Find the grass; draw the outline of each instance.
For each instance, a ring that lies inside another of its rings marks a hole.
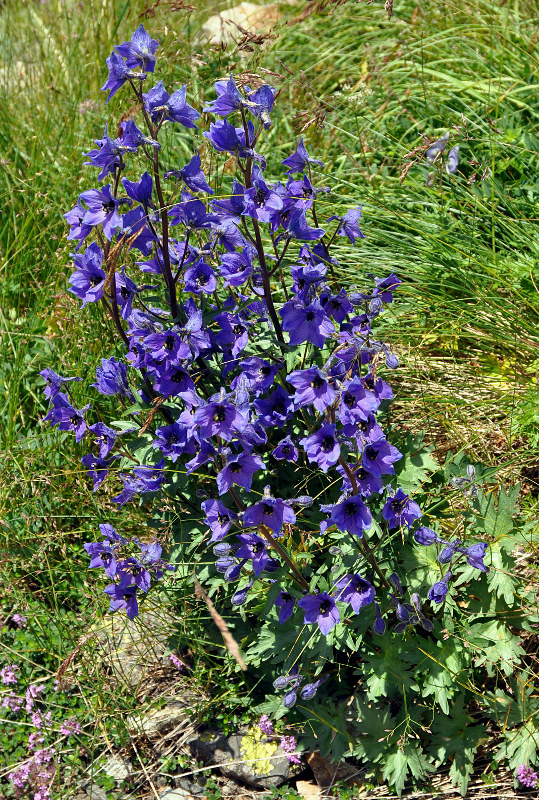
[[[505,467],[505,475],[526,480],[528,508],[533,509],[537,492],[539,425],[538,399],[539,243],[535,232],[539,209],[538,57],[535,43],[538,3],[432,2],[397,1],[390,21],[380,3],[349,3],[285,6],[273,40],[252,51],[231,45],[225,50],[203,46],[197,33],[203,20],[215,9],[208,3],[187,14],[162,1],[145,23],[163,43],[168,78],[175,87],[186,81],[198,105],[210,82],[230,72],[272,70],[281,93],[268,145],[269,165],[274,172],[310,119],[304,133],[308,149],[327,164],[316,177],[330,186],[344,208],[363,202],[365,239],[341,263],[338,275],[345,283],[361,286],[367,273],[385,274],[395,269],[405,282],[385,332],[402,359],[393,421],[412,430],[425,429],[440,451],[466,449],[480,460]],[[82,316],[65,288],[70,271],[63,213],[72,207],[79,192],[95,183],[95,174],[82,163],[107,114],[113,130],[119,107],[114,99],[106,108],[100,90],[111,45],[129,37],[146,5],[138,0],[95,0],[77,5],[73,0],[6,0],[0,11],[0,96],[5,112],[0,119],[0,194],[4,211],[0,223],[0,538],[7,557],[0,568],[4,613],[23,608],[28,613],[36,655],[31,675],[52,676],[102,607],[98,591],[87,575],[81,543],[94,533],[97,519],[106,518],[134,531],[143,518],[116,511],[108,498],[90,492],[78,463],[79,451],[70,441],[40,425],[45,406],[37,386],[39,370],[46,366],[83,376],[88,387],[111,333],[97,310]],[[433,186],[424,185],[429,171],[419,149],[448,130],[461,147],[459,173],[452,177],[437,174]],[[102,686],[94,694],[82,683],[81,696],[103,704],[99,724],[116,714],[118,698]],[[226,679],[218,678],[219,666],[207,665],[207,683],[226,695]],[[206,618],[195,619],[202,670]],[[171,137],[170,145],[190,152],[189,137]],[[102,748],[102,726],[91,733],[95,753]]]

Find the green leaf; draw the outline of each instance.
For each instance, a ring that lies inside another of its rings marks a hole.
[[[414,436],[410,434],[406,437],[404,444],[400,446],[404,457],[398,463],[396,467],[397,477],[398,483],[405,493],[410,493],[415,491],[423,485],[429,479],[430,475],[438,470],[438,464],[431,454],[434,449],[434,445],[426,447],[422,446],[423,439],[423,435]]]
[[[471,646],[475,646],[475,666],[485,665],[488,675],[493,676],[498,668],[508,676],[512,675],[516,666],[525,653],[519,643],[519,638],[511,633],[508,627],[496,619],[486,623],[474,623],[466,629],[467,639]]]
[[[383,773],[383,777],[396,791],[400,798],[409,770],[415,778],[422,778],[429,772],[433,771],[434,767],[423,754],[421,748],[414,744],[408,742],[403,747],[398,749],[387,757]]]
[[[351,747],[351,741],[345,718],[346,708],[343,703],[339,706],[327,699],[323,704],[316,702],[306,706],[300,704],[296,706],[307,721],[303,740],[307,747],[318,747],[322,756],[329,757],[337,763]]]
[[[461,694],[451,710],[451,716],[441,718],[440,716],[436,717],[431,727],[433,736],[429,752],[436,757],[438,764],[445,764],[448,760],[452,760],[449,774],[453,784],[457,786],[462,795],[465,795],[473,769],[475,754],[487,731],[483,725],[472,725],[473,720],[468,715],[464,707],[464,699]]]

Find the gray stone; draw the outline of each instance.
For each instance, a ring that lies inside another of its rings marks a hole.
[[[160,795],[160,800],[195,800],[195,796],[188,791],[181,788],[174,788],[166,791]]]
[[[110,615],[105,618],[105,626],[99,634],[100,649],[104,660],[118,681],[135,690],[144,678],[150,676],[153,670],[164,663],[164,655],[167,641],[174,631],[173,616],[165,609],[142,607],[139,616],[132,620],[121,614]]]
[[[227,44],[234,39],[242,36],[236,25],[250,32],[264,32],[277,22],[281,15],[277,4],[273,3],[260,6],[250,2],[242,2],[237,5],[210,17],[202,27],[202,35],[212,44],[216,45]]]
[[[190,719],[188,711],[195,703],[197,698],[194,694],[187,692],[183,694],[181,699],[175,699],[168,702],[161,708],[148,711],[143,713],[131,714],[127,717],[126,722],[128,729],[139,734],[143,733],[147,735],[164,733],[183,722]]]
[[[289,763],[283,750],[274,743],[262,743],[262,750],[253,749],[253,739],[244,733],[236,733],[227,737],[214,730],[207,730],[190,740],[189,745],[192,753],[206,763],[219,765],[222,776],[246,783],[256,789],[280,786],[299,772]],[[259,755],[258,761],[252,760]]]
[[[97,784],[92,782],[87,784],[83,787],[83,791],[79,793],[75,796],[74,800],[108,800],[107,793]]]
[[[103,771],[110,777],[114,779],[118,783],[126,779],[130,775],[133,770],[132,766],[130,762],[118,755],[114,755],[107,760],[103,767]]]

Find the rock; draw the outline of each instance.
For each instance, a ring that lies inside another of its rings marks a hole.
[[[268,788],[281,785],[299,772],[288,761],[284,752],[275,742],[267,741],[258,728],[254,727],[243,733],[236,733],[226,737],[216,731],[207,731],[189,741],[192,753],[206,763],[220,765],[220,770],[223,776],[246,783],[255,788]]]
[[[161,733],[168,731],[182,722],[190,719],[187,709],[191,708],[196,701],[196,696],[186,691],[180,699],[171,700],[161,708],[157,709],[153,709],[147,712],[131,714],[126,718],[126,723],[129,730],[139,734],[143,733],[147,735]]]
[[[85,784],[82,791],[75,795],[74,800],[108,800],[106,792],[97,784],[92,782],[92,783]]]
[[[306,760],[312,770],[317,783],[322,789],[326,789],[332,786],[339,781],[346,781],[350,783],[361,783],[358,779],[358,769],[345,761],[341,761],[337,765],[321,755],[319,751],[315,751],[306,755]]]
[[[132,765],[125,759],[118,755],[114,755],[104,764],[103,768],[104,772],[118,783],[126,779],[133,771]]]
[[[321,796],[321,791],[320,787],[313,783],[308,781],[297,781],[296,786],[296,790],[303,800],[320,800]]]
[[[143,678],[147,677],[156,667],[163,664],[166,644],[174,629],[173,618],[167,610],[142,607],[139,616],[130,621],[125,615],[116,614],[105,617],[104,623],[106,626],[100,631],[99,640],[104,659],[113,672],[116,679],[125,685],[136,689]]]
[[[250,2],[241,2],[240,4],[211,17],[202,25],[202,35],[212,44],[216,45],[227,44],[234,39],[241,37],[241,33],[236,26],[236,24],[250,32],[260,32],[268,30],[281,16],[278,5],[274,3],[261,6]]]
[[[188,791],[181,788],[174,788],[166,791],[160,795],[160,800],[195,800],[195,796]]]

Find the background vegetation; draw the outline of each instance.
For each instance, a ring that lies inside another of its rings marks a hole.
[[[127,39],[141,20],[160,41],[171,87],[187,82],[190,99],[199,107],[209,84],[231,72],[265,74],[281,91],[268,151],[274,170],[303,132],[308,148],[325,162],[324,176],[345,207],[363,202],[364,238],[341,264],[343,281],[361,286],[365,276],[395,270],[405,282],[387,324],[386,337],[402,356],[392,421],[414,432],[424,430],[440,456],[463,449],[471,460],[497,467],[499,483],[522,482],[520,501],[523,511],[533,520],[539,482],[539,332],[539,248],[536,225],[539,214],[539,173],[537,3],[451,0],[446,2],[395,0],[391,20],[380,2],[300,2],[283,6],[270,36],[252,41],[238,30],[227,48],[206,44],[200,26],[217,8],[214,3],[146,2],[139,0],[7,0],[0,6],[0,196],[0,602],[5,623],[16,609],[28,617],[28,629],[2,635],[0,662],[13,663],[24,650],[28,681],[52,676],[105,606],[88,573],[82,542],[93,539],[98,518],[135,530],[145,517],[117,511],[103,495],[94,496],[78,463],[82,453],[70,440],[40,424],[45,411],[37,373],[46,366],[92,381],[110,331],[98,310],[82,316],[66,287],[70,269],[63,213],[72,207],[79,192],[95,183],[95,173],[83,164],[107,112],[111,131],[119,121],[114,98],[106,109],[99,87],[106,81],[105,61],[113,44]],[[78,702],[86,721],[83,750],[99,753],[105,736],[121,734],[117,698],[90,667],[80,674]],[[203,657],[207,616],[196,610],[191,620],[196,666],[226,726],[242,716],[217,664]],[[430,168],[421,160],[422,146],[448,130],[461,149],[457,176],[437,175],[432,187],[424,185]],[[17,761],[16,738],[3,737],[8,763]]]

